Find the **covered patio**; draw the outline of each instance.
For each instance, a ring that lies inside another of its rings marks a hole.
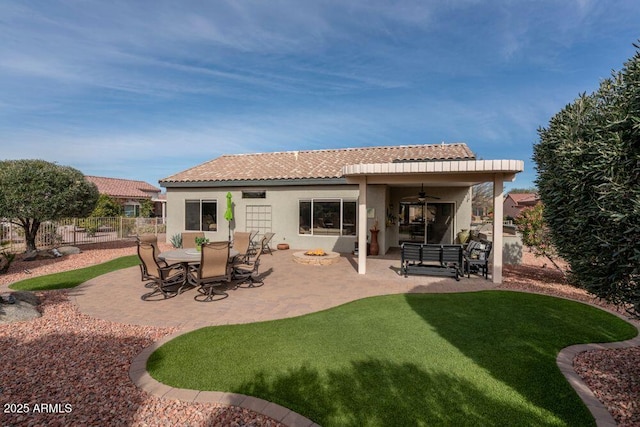
[[[369,185],[385,185],[390,188],[430,186],[467,188],[480,183],[493,182],[493,247],[503,248],[503,218],[504,182],[509,182],[515,179],[516,174],[524,170],[524,162],[520,160],[447,160],[445,161],[408,161],[389,163],[360,164],[348,165],[342,168],[342,174],[349,183],[359,185],[358,208],[358,220],[357,241],[366,243],[369,229],[367,191]],[[494,250],[492,256],[492,281],[496,284],[502,283],[503,250]],[[364,275],[369,273],[368,268],[372,263],[372,259],[367,257],[366,251],[359,251],[357,259],[357,269],[359,274]],[[453,229],[460,229],[465,227],[453,224]],[[385,199],[385,206],[389,204]]]

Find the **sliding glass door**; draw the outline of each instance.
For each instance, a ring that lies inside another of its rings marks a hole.
[[[438,244],[449,244],[453,243],[453,216],[455,207],[453,203],[428,202],[423,204],[418,202],[400,202],[400,209],[399,236],[399,243],[408,242]]]

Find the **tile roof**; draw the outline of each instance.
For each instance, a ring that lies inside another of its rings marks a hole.
[[[120,198],[135,198],[139,199],[146,198],[151,198],[157,195],[156,193],[160,193],[161,189],[153,186],[143,181],[91,176],[85,176],[85,179],[94,183],[97,187],[100,194],[106,194],[113,197]]]
[[[508,196],[517,204],[535,204],[540,198],[538,194],[534,193],[509,193]]]
[[[222,156],[161,180],[160,183],[183,182],[200,182],[254,180],[305,179],[322,178],[340,178],[342,166],[353,164],[382,163],[413,161],[460,160],[475,160],[475,155],[463,142],[455,144],[435,144],[396,146],[388,146],[318,150],[229,155]]]

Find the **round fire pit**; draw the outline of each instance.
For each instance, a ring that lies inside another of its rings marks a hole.
[[[298,263],[302,264],[313,265],[328,265],[333,264],[339,261],[340,257],[339,253],[335,252],[324,252],[324,255],[308,255],[307,252],[316,252],[314,251],[304,251],[302,252],[297,252],[293,253],[293,260]]]

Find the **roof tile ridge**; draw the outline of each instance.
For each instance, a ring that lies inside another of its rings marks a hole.
[[[91,175],[85,175],[85,177],[90,178],[95,178],[111,180],[127,181],[132,182],[137,182],[144,183],[148,185],[152,185],[145,182],[147,181],[133,179],[114,177],[106,177]]]
[[[462,146],[468,149],[468,145],[464,142],[456,142],[454,143],[438,143],[416,144],[389,145],[381,146],[372,146],[352,147],[334,148],[314,149],[294,150],[290,150],[267,152],[243,153],[239,153],[231,154],[227,153],[219,156],[215,159],[202,163],[203,164],[209,163],[211,161],[225,157],[253,156],[286,154],[305,153],[327,152],[346,151],[378,150],[391,149],[421,148],[424,147],[443,147]]]

